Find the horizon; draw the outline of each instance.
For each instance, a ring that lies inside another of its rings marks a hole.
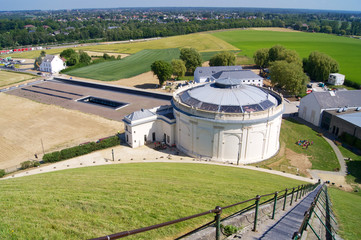
[[[3,3],[0,12],[6,12],[10,11],[14,12],[19,11],[46,11],[86,9],[100,9],[135,8],[245,8],[278,9],[301,10],[318,11],[361,12],[361,4],[356,0],[346,0],[341,2],[336,0],[319,0],[321,1],[306,0],[299,2],[294,0],[290,1],[284,0],[277,0],[270,2],[267,0],[260,0],[256,3],[251,3],[241,0],[237,1],[233,0],[224,0],[221,7],[219,1],[211,0],[185,0],[180,2],[173,0],[163,1],[165,0],[155,0],[151,2],[144,0],[138,0],[130,3],[122,0],[118,1],[108,0],[103,0],[100,4],[99,1],[91,0],[86,1],[82,0],[64,0],[61,2],[51,2],[43,0],[36,0],[35,2],[31,2],[23,0],[16,0]]]

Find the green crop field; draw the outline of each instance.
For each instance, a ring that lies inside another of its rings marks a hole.
[[[255,51],[261,48],[269,48],[277,44],[283,45],[287,48],[296,50],[302,58],[307,57],[313,51],[317,51],[325,53],[329,55],[338,61],[340,65],[340,73],[345,74],[347,79],[361,84],[361,69],[359,66],[361,58],[361,40],[328,34],[316,33],[294,32],[283,32],[251,30],[232,30],[213,33],[213,36],[217,37],[233,45],[241,50],[240,55],[246,56],[252,58]]]
[[[259,194],[264,194],[299,185],[305,183],[276,175],[226,166],[219,166],[202,164],[164,163],[134,163],[82,168],[61,171],[5,180],[0,181],[0,239],[87,239],[147,226],[191,215],[212,209],[218,205],[223,206],[252,198]],[[214,214],[209,216],[177,224],[127,238],[128,239],[171,239],[193,229],[203,223],[213,220]],[[234,213],[238,208],[230,208]]]
[[[67,74],[74,76],[94,79],[106,81],[112,81],[135,76],[145,72],[150,71],[150,67],[153,62],[157,60],[164,60],[169,62],[173,59],[178,59],[180,53],[179,49],[159,49],[157,50],[143,50],[137,53],[127,57],[121,60],[100,63],[77,69],[67,72]]]
[[[360,218],[361,214],[361,196],[351,193],[346,192],[333,188],[329,188],[329,192],[331,200],[333,204],[333,209],[336,214],[337,219],[340,226],[340,234],[343,239],[348,240],[357,240],[361,238]]]

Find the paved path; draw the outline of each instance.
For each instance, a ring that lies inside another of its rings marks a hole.
[[[294,175],[277,171],[243,165],[236,165],[219,162],[201,160],[182,155],[177,155],[175,150],[168,148],[164,151],[159,151],[147,146],[143,146],[136,148],[131,148],[124,145],[120,145],[111,149],[105,149],[82,156],[47,165],[43,165],[40,167],[26,170],[12,174],[0,179],[1,180],[18,177],[20,177],[67,169],[92,166],[114,164],[134,163],[165,162],[197,163],[202,164],[209,164],[241,168],[263,172],[282,176],[306,182],[315,183],[317,180]],[[112,149],[114,150],[115,161],[112,161]]]
[[[307,195],[292,208],[282,216],[278,216],[278,221],[274,223],[273,220],[270,219],[265,222],[259,227],[257,232],[250,231],[242,235],[240,239],[248,239],[253,240],[257,239],[264,240],[288,240],[292,239],[293,234],[298,231],[302,223],[304,216],[304,214],[310,206],[316,195],[318,190],[323,185],[319,185],[318,187]],[[274,218],[277,219],[277,216]]]

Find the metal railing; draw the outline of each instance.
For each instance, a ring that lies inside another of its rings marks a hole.
[[[336,240],[336,236],[337,232],[336,233],[335,225],[337,225],[334,214],[332,210],[332,204],[329,199],[329,196],[327,191],[327,187],[324,183],[318,191],[310,207],[305,213],[303,221],[298,231],[294,233],[292,240],[296,240],[301,239],[305,231],[307,231],[307,227],[310,227],[313,233],[314,233],[318,240],[329,239]],[[315,226],[318,221],[322,228],[317,228],[325,231],[317,231]],[[312,215],[314,220],[311,224],[312,219]]]
[[[283,204],[282,209],[284,212],[286,207],[288,197],[291,197],[289,204],[290,205],[297,201],[307,193],[311,191],[317,187],[319,183],[313,184],[301,185],[289,189],[287,188],[281,191],[276,191],[276,192],[263,195],[258,195],[254,198],[243,201],[230,205],[222,207],[218,206],[211,210],[174,220],[150,226],[133,230],[120,232],[113,234],[91,239],[94,240],[110,240],[117,239],[136,234],[178,223],[203,216],[210,214],[216,214],[213,220],[207,223],[188,233],[175,239],[181,239],[190,235],[205,228],[214,225],[216,230],[215,235],[215,239],[219,240],[221,236],[221,222],[232,217],[236,215],[240,215],[254,209],[255,212],[254,216],[253,225],[252,231],[257,231],[257,223],[259,215],[259,207],[269,203],[273,203],[272,216],[274,220],[277,206],[277,203]],[[223,210],[241,205],[241,204],[252,203],[252,204],[222,219],[221,220],[221,215]],[[283,202],[279,202],[282,200],[283,198]]]

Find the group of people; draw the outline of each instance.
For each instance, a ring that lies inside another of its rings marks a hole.
[[[307,148],[309,147],[307,146],[313,145],[313,141],[303,140],[299,140],[295,143],[298,145],[303,147],[302,148],[308,149]]]

